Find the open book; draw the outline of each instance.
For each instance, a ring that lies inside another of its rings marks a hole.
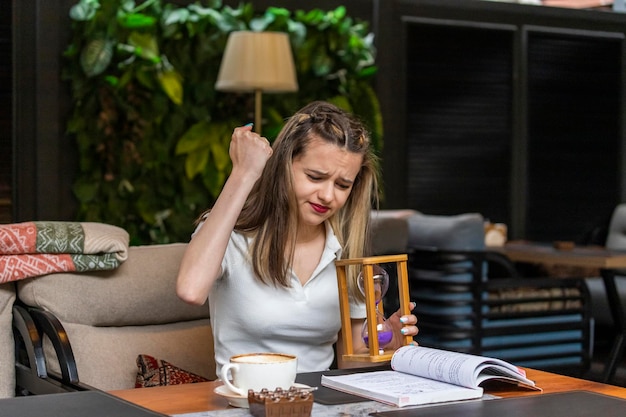
[[[331,388],[400,407],[411,405],[416,405],[481,398],[484,391],[480,384],[487,380],[500,380],[518,385],[526,388],[539,390],[533,381],[527,379],[523,370],[503,360],[442,350],[410,345],[402,347],[395,352],[391,361],[392,370],[367,372],[335,376],[322,375],[321,385]]]

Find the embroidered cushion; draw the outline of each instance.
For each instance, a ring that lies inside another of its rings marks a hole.
[[[151,355],[141,354],[137,358],[137,367],[138,369],[135,387],[138,388],[173,385],[202,382],[210,381],[201,376],[180,368],[164,360],[155,358]]]

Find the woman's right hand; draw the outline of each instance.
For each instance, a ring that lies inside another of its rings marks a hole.
[[[266,164],[273,152],[269,142],[267,139],[252,131],[252,124],[235,128],[231,138],[229,153],[233,166],[233,171],[238,170],[243,170],[253,176],[255,180],[260,177]]]

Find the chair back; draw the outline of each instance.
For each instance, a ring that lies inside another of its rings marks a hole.
[[[522,278],[511,261],[503,255],[484,246],[484,219],[480,214],[467,213],[453,216],[432,216],[420,214],[408,217],[409,239],[408,260],[410,296],[416,303],[415,313],[418,317],[420,332],[416,339],[421,345],[505,359],[518,365],[551,370],[575,366],[586,369],[590,363],[591,343],[591,322],[589,293],[582,279]],[[490,270],[497,270],[498,274],[490,274]]]
[[[589,366],[591,355],[591,319],[589,294],[583,279],[573,278],[509,278],[487,279],[485,264],[489,261],[488,251],[445,251],[417,248],[409,252],[409,282],[411,298],[417,305],[414,313],[419,317],[420,333],[417,340],[422,345],[499,358],[521,366],[553,370],[575,366],[583,370]]]
[[[626,204],[619,204],[614,210],[610,221],[606,244],[607,249],[626,250]]]

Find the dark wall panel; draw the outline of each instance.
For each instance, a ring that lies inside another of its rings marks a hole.
[[[470,27],[426,24],[408,21],[406,33],[407,88],[406,93],[407,186],[409,207],[432,214],[457,214],[460,210],[479,212],[494,221],[509,223],[510,159],[513,74],[512,52],[513,38],[511,31]]]
[[[529,151],[528,156],[529,172],[527,237],[539,240],[567,239],[576,240],[583,238],[584,233],[606,220],[619,200],[620,109],[621,59],[622,40],[584,35],[572,35],[565,33],[531,31],[528,36],[528,113]]]
[[[7,223],[11,221],[11,203],[12,177],[12,155],[13,157],[11,136],[12,128],[12,68],[11,64],[12,46],[11,23],[12,7],[11,2],[5,1],[0,3],[0,223]]]

